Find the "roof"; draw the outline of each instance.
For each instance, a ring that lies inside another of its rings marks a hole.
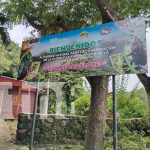
[[[28,84],[24,81],[15,79],[16,78],[4,77],[6,76],[1,76],[0,79],[0,87],[3,88],[6,86],[12,86],[13,88],[16,87],[14,88],[19,88],[23,91],[30,91],[28,90],[32,91],[36,91],[36,87],[32,86]]]

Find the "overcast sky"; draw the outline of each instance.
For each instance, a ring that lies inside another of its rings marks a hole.
[[[9,30],[11,40],[17,43],[21,46],[21,44],[24,38],[30,36],[30,31],[33,29],[30,27],[26,28],[25,26],[21,25],[17,25],[11,30]],[[136,75],[130,75],[130,76],[128,84],[128,88],[127,88],[129,91],[133,89],[138,81],[138,77],[137,79]],[[147,30],[146,36],[147,46],[148,56],[148,60],[150,60],[150,32],[150,28],[148,29]],[[149,62],[149,74],[150,72],[150,61]],[[111,83],[109,88],[110,90],[111,88]]]

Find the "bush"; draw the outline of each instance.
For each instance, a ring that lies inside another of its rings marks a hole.
[[[89,95],[86,95],[82,96],[75,100],[75,110],[77,115],[87,116],[89,113],[90,100],[90,96]]]
[[[142,96],[143,92],[144,91],[140,92],[140,90],[135,90],[133,94],[133,92],[118,92],[117,97],[117,111],[119,114],[121,118],[147,118],[148,116],[148,103],[146,97],[147,96]],[[75,100],[75,106],[76,114],[79,115],[87,115],[89,114],[90,96],[88,95],[84,95]],[[112,97],[109,97],[108,100],[108,117],[112,117]]]
[[[118,111],[121,118],[146,118],[148,115],[148,105],[146,100],[145,99],[141,99],[139,95],[135,94],[133,95],[132,93],[126,92],[121,92],[117,94],[117,111]],[[108,101],[108,108],[110,115],[112,112],[112,97],[110,97]]]

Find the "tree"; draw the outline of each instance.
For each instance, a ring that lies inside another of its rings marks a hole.
[[[149,9],[150,1],[148,0],[141,1],[135,0],[127,1],[111,0],[112,6],[114,7],[112,7],[116,13],[115,17],[116,15],[119,19],[121,18],[125,18],[129,16],[134,17],[140,16],[144,16],[146,20],[147,26],[150,26],[150,18]],[[150,77],[146,74],[140,74],[138,75],[137,75],[139,79],[142,83],[144,86],[147,93],[148,98],[149,112],[149,122],[150,120],[150,85],[149,87],[150,83]]]
[[[98,11],[95,1],[88,0],[84,0],[76,2],[72,0],[62,1],[61,2],[57,0],[51,1],[24,0],[22,1],[17,0],[15,1],[10,0],[9,2],[2,2],[3,8],[3,12],[6,13],[10,20],[14,23],[18,23],[22,22],[27,25],[30,25],[39,31],[41,35],[48,34],[57,33],[70,30],[79,28],[84,27],[88,25],[93,25],[97,22],[102,22],[101,18]],[[104,148],[104,132],[106,120],[106,101],[108,86],[109,76],[99,76],[97,77],[88,77],[88,81],[89,81],[92,88],[90,113],[89,118],[89,123],[85,147],[85,149],[89,150],[96,150]],[[109,22],[112,19],[108,18],[103,18],[103,23]],[[105,11],[104,9],[104,13],[107,14]]]
[[[0,75],[6,76],[8,77],[12,77],[16,78],[17,76],[18,66],[19,64],[20,50],[19,46],[13,42],[10,42],[7,46],[7,47],[3,45],[3,43],[0,38]]]
[[[66,113],[70,113],[71,109],[71,103],[75,101],[77,97],[83,95],[85,91],[83,85],[83,79],[81,77],[77,77],[69,75],[65,75],[67,74],[57,72],[53,74],[51,74],[43,72],[38,72],[36,76],[34,78],[30,76],[25,79],[30,82],[43,81],[48,81],[53,83],[54,82],[56,83],[56,87],[58,82],[62,82],[63,85],[61,91],[62,91],[63,101],[65,101],[66,107]],[[50,91],[49,94],[50,92],[50,96],[49,100],[54,104],[56,100],[56,92],[59,92],[57,91]],[[51,98],[51,95],[55,95],[55,96],[52,96]],[[51,105],[49,102],[49,106]],[[55,105],[54,105],[52,106],[57,106]],[[51,109],[50,107],[49,110]]]
[[[24,1],[16,0],[11,0],[8,2],[2,2],[3,8],[3,12],[6,13],[10,20],[14,23],[23,23],[27,25],[30,25],[39,31],[41,35],[47,34],[58,33],[87,26],[88,25],[93,25],[97,22],[105,23],[126,17],[130,15],[133,16],[141,14],[148,16],[149,5],[149,0],[141,1],[134,0],[130,1],[122,0],[124,1],[116,0],[108,0],[110,1],[102,0],[96,0],[96,2],[91,0],[83,0],[79,1],[69,0],[60,1],[56,0],[50,1],[45,0],[41,1],[37,0],[22,0]],[[85,150],[104,150],[104,132],[106,120],[106,102],[108,87],[109,76],[98,76],[96,77],[87,77],[88,80],[91,86],[91,103],[90,108],[89,121],[85,146]],[[111,10],[116,10],[117,13],[115,13]],[[100,10],[101,15],[98,14]],[[108,2],[110,2],[110,6]]]
[[[142,83],[146,91],[148,99],[149,113],[149,119],[148,117],[150,123],[150,77],[146,74],[140,74],[142,75],[137,75],[139,79]]]
[[[65,82],[67,82],[63,85],[62,89],[63,95],[67,108],[67,113],[70,113],[71,111],[71,103],[75,101],[77,98],[78,97],[84,94],[83,81],[83,79],[81,78],[77,78],[73,77],[67,78],[66,76]]]
[[[7,44],[10,42],[9,33],[7,31],[7,27],[9,23],[8,20],[4,14],[0,13],[0,35],[3,42],[3,44],[9,45]]]
[[[129,17],[134,17],[141,16],[145,17],[146,21],[146,25],[149,26],[150,26],[150,18],[149,9],[150,1],[148,0],[141,1],[135,0],[128,1],[124,0],[125,1],[114,0],[110,0],[110,2],[109,4],[108,2],[109,0],[105,1],[105,2],[101,0],[97,0],[98,4],[99,4],[99,8],[102,14],[102,8],[109,8],[108,10],[112,9],[111,10],[110,13],[109,13],[112,18],[114,18],[114,20],[122,19],[131,16]],[[150,120],[150,86],[149,88],[150,82],[150,77],[146,74],[140,74],[138,75],[137,75],[139,79],[142,83],[144,86],[147,93],[148,98],[149,112],[149,122]],[[104,5],[107,4],[108,6]],[[104,14],[103,16],[105,16]]]

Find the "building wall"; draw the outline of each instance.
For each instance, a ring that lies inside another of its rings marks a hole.
[[[0,91],[3,92],[3,98],[2,96],[0,102],[1,100],[1,109],[0,118],[3,119],[14,119],[13,112],[13,110],[12,105],[13,107],[12,95],[10,95],[8,94],[8,90],[6,89],[4,89]]]
[[[33,111],[34,102],[35,96],[35,92],[23,92],[15,89],[15,90],[10,89],[10,87],[5,88],[1,89],[0,90],[0,119],[14,119],[18,117],[18,114],[23,112],[26,113],[32,113]]]

